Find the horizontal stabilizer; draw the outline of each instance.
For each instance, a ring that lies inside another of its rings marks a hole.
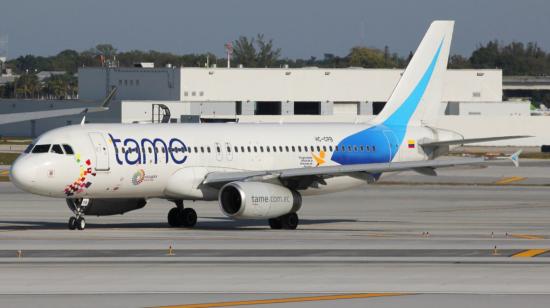
[[[441,141],[435,141],[419,142],[419,145],[423,147],[434,147],[452,145],[459,145],[485,142],[503,140],[512,139],[527,138],[533,136],[523,135],[516,135],[514,136],[508,136],[492,137],[480,138],[460,139]]]

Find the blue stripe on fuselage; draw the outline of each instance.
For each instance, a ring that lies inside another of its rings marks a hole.
[[[396,139],[398,147],[401,145],[406,134],[408,122],[416,110],[420,101],[424,94],[429,83],[438,60],[444,39],[443,38],[430,64],[414,89],[400,107],[381,124],[371,127],[343,139],[338,145],[339,150],[345,146],[346,152],[339,151],[333,153],[331,160],[342,165],[388,162],[392,161],[397,152],[388,148],[388,140],[384,132],[392,132]],[[371,152],[363,151],[347,151],[348,146],[362,146],[371,145],[371,151],[374,144],[376,150]]]

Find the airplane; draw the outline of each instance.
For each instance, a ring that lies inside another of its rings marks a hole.
[[[85,215],[113,215],[143,208],[149,198],[161,198],[173,202],[176,206],[169,210],[167,219],[170,226],[192,228],[197,222],[197,215],[194,209],[184,206],[184,201],[201,200],[218,201],[221,212],[233,219],[265,219],[272,229],[296,229],[299,224],[298,212],[302,205],[302,196],[340,191],[376,182],[386,173],[413,170],[421,174],[436,175],[436,168],[487,163],[487,157],[434,159],[447,153],[450,147],[468,143],[526,137],[522,136],[505,136],[465,139],[458,133],[424,125],[422,121],[438,110],[441,99],[443,76],[446,72],[454,21],[433,21],[383,110],[370,123],[264,124],[223,123],[209,124],[82,124],[53,129],[38,137],[13,164],[10,173],[11,181],[22,190],[43,196],[63,198],[74,215],[69,218],[68,228],[82,230],[86,227]],[[519,152],[509,157],[517,167]]]

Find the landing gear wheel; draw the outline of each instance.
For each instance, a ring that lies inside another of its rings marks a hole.
[[[195,226],[197,222],[197,215],[194,209],[190,208],[185,208],[180,214],[180,220],[183,226],[186,227],[190,228]]]
[[[179,208],[175,207],[174,206],[168,213],[168,222],[171,227],[177,227],[181,226],[182,222],[181,224],[179,217],[180,212],[181,212]]]
[[[282,229],[292,230],[296,229],[299,223],[299,219],[297,214],[295,213],[291,213],[284,215],[279,218],[281,221],[282,225]]]
[[[272,229],[282,229],[282,223],[281,218],[272,218],[268,220],[269,224],[269,225],[271,228]]]
[[[75,225],[76,223],[76,228],[79,230],[84,230],[86,225],[86,221],[85,221],[84,217],[78,217],[80,218],[76,218]]]
[[[72,218],[71,216],[68,222],[68,226],[69,230],[75,230],[76,228],[76,219],[73,215]]]

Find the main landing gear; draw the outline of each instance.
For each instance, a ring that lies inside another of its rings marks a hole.
[[[69,218],[68,225],[68,229],[73,230],[77,229],[80,230],[84,230],[86,226],[86,222],[84,216],[84,208],[89,204],[89,199],[66,199],[67,205],[75,215]]]
[[[271,228],[272,229],[283,229],[292,230],[296,229],[299,223],[299,219],[297,213],[291,213],[275,218],[269,219],[268,221]]]
[[[195,226],[197,221],[197,215],[194,209],[190,208],[184,208],[182,200],[175,200],[176,207],[172,208],[168,213],[168,222],[171,227],[182,227],[191,228]]]

